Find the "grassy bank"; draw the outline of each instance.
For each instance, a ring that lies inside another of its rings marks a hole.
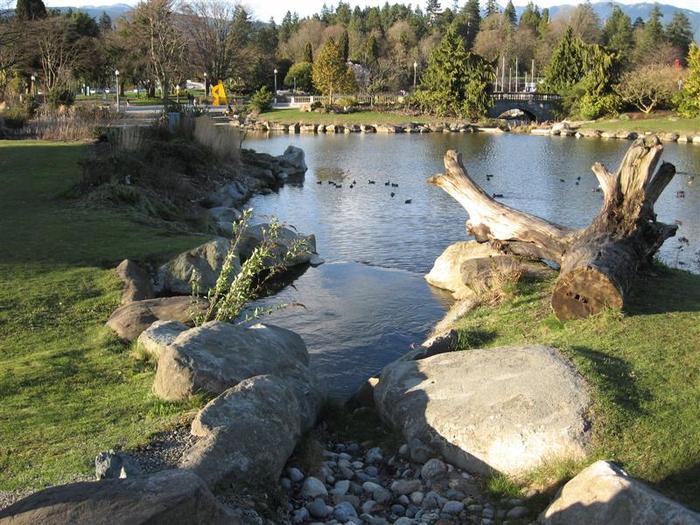
[[[661,269],[659,274],[644,281],[632,297],[627,314],[607,312],[588,319],[561,323],[552,315],[549,300],[554,279],[538,283],[521,283],[516,297],[494,308],[481,307],[456,322],[464,348],[491,347],[524,343],[542,343],[559,348],[571,359],[593,387],[595,407],[593,457],[618,460],[630,473],[651,483],[667,494],[699,510],[700,506],[700,340],[700,276],[674,270]],[[580,465],[550,465],[527,481],[537,481],[575,474],[572,470]]]
[[[687,119],[676,117],[655,117],[653,116],[649,118],[624,120],[617,119],[605,120],[600,120],[590,123],[584,124],[581,128],[590,129],[594,129],[602,131],[623,131],[654,132],[658,133],[669,132],[692,135],[696,134],[700,135],[700,118]]]
[[[120,444],[130,446],[147,441],[149,434],[173,424],[189,406],[161,402],[151,394],[152,370],[137,363],[103,326],[105,319],[118,304],[121,286],[111,270],[124,257],[142,260],[157,260],[200,243],[202,237],[166,234],[131,220],[121,212],[83,207],[63,196],[81,176],[79,162],[88,145],[27,141],[0,141],[0,274],[0,416],[0,490],[25,489],[68,480],[80,473],[91,473],[93,456],[99,451]]]
[[[401,113],[370,111],[362,111],[346,114],[334,114],[311,112],[303,112],[298,109],[274,109],[260,114],[259,120],[284,123],[323,124],[350,124],[354,125],[366,124],[371,125],[392,124],[396,125],[409,122],[422,123],[436,122],[437,120],[429,116],[409,116]],[[441,122],[445,122],[444,118]]]

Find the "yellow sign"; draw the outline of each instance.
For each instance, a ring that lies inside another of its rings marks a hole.
[[[228,104],[226,92],[223,84],[220,79],[217,84],[212,87],[211,92],[213,99],[213,105],[215,106],[224,105]]]

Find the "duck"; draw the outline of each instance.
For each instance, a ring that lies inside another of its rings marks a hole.
[[[323,181],[318,181],[316,182],[318,185],[322,185]]]
[[[560,182],[565,182],[565,179],[561,178],[560,177]]]
[[[390,186],[390,181],[386,181],[384,185],[386,186]]]
[[[376,181],[372,180],[368,180],[368,184],[376,184]]]
[[[684,198],[685,196],[685,191],[681,190],[676,192],[676,197],[679,198]]]
[[[412,199],[408,199],[403,202],[406,204],[410,204],[412,201]]]
[[[395,194],[394,192],[391,192],[390,195],[392,198],[396,195]]]
[[[495,198],[502,198],[505,196],[501,193],[492,193],[492,197]]]
[[[398,183],[391,183],[391,187],[397,187],[399,186]]]
[[[334,182],[329,180],[328,183],[329,185],[334,184]]]

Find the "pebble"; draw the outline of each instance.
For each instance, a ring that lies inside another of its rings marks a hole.
[[[367,475],[372,477],[375,478],[379,475],[379,470],[374,466],[369,466],[364,469],[364,470]]]
[[[397,499],[398,503],[399,503],[405,506],[410,504],[410,500],[407,495],[402,495],[398,498]]]
[[[293,522],[296,524],[300,524],[305,522],[309,520],[310,514],[306,507],[303,507],[293,512]]]
[[[391,490],[394,494],[399,495],[409,494],[416,491],[420,490],[422,486],[420,481],[415,479],[409,480],[404,479],[395,481],[391,485]]]
[[[406,510],[404,506],[400,504],[393,504],[390,508],[391,512],[396,515],[401,516],[405,514],[405,510]]]
[[[322,498],[317,498],[307,505],[308,510],[311,515],[316,518],[323,519],[330,515],[332,511],[332,507],[327,506],[325,502]]]
[[[342,523],[346,523],[352,518],[358,517],[355,508],[349,502],[345,501],[340,503],[334,508],[333,513],[333,517]]]
[[[442,508],[442,512],[450,514],[458,514],[464,510],[464,504],[459,501],[449,501],[444,504]]]
[[[289,478],[283,477],[280,480],[280,485],[283,489],[288,491],[292,489],[292,482]]]
[[[323,482],[317,478],[310,476],[304,482],[302,489],[302,496],[310,498],[314,498],[318,496],[327,496],[328,492]]]
[[[421,505],[423,501],[424,497],[424,496],[423,492],[417,491],[410,493],[410,501],[416,505]]]
[[[304,475],[302,471],[298,468],[292,467],[287,470],[288,477],[290,478],[292,482],[300,482],[304,479]]]
[[[352,468],[359,470],[363,468],[364,464],[362,461],[353,461],[351,464]]]
[[[367,464],[375,464],[380,463],[384,460],[382,451],[380,447],[375,447],[368,450],[365,457]]]
[[[484,508],[482,512],[482,516],[485,518],[493,518],[495,515],[495,511],[491,508]]]
[[[394,525],[413,525],[414,523],[412,519],[407,517],[401,517],[394,521]]]
[[[505,516],[509,519],[519,519],[524,517],[529,514],[529,508],[522,506],[514,506]]]
[[[369,481],[365,481],[362,485],[363,490],[368,493],[372,493],[376,490],[384,488],[382,486],[374,482]]]
[[[433,480],[438,479],[444,476],[447,472],[447,468],[444,462],[436,458],[432,458],[424,464],[421,470],[421,478],[425,480]]]
[[[363,503],[361,509],[364,515],[365,514],[370,514],[376,506],[378,504],[373,500],[367,500],[367,501]]]
[[[406,457],[409,453],[409,448],[407,444],[402,444],[399,449],[398,451],[399,455]]]
[[[350,487],[350,480],[342,480],[335,483],[334,488],[330,492],[335,495],[345,495],[348,491]]]

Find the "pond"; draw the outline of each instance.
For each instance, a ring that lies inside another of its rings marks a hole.
[[[585,227],[601,206],[602,194],[595,191],[598,184],[590,169],[597,160],[614,170],[631,143],[626,141],[504,134],[304,135],[248,136],[243,146],[278,155],[290,144],[303,148],[309,168],[303,184],[285,186],[278,193],[254,198],[251,203],[259,220],[273,215],[297,227],[300,232],[316,234],[318,252],[329,264],[310,269],[291,286],[266,302],[302,302],[307,308],[293,308],[274,314],[271,321],[299,332],[307,342],[314,366],[327,381],[332,394],[345,397],[363,380],[420,341],[451,304],[447,295],[426,285],[423,276],[447,245],[466,238],[466,211],[446,193],[426,183],[426,178],[443,170],[442,160],[446,149],[460,150],[469,174],[489,193],[503,194],[502,203],[571,227]],[[655,207],[661,221],[680,224],[676,238],[667,241],[659,255],[669,265],[700,272],[700,146],[667,143],[662,159],[675,164],[678,173]],[[689,240],[687,244],[677,242],[681,236]]]

